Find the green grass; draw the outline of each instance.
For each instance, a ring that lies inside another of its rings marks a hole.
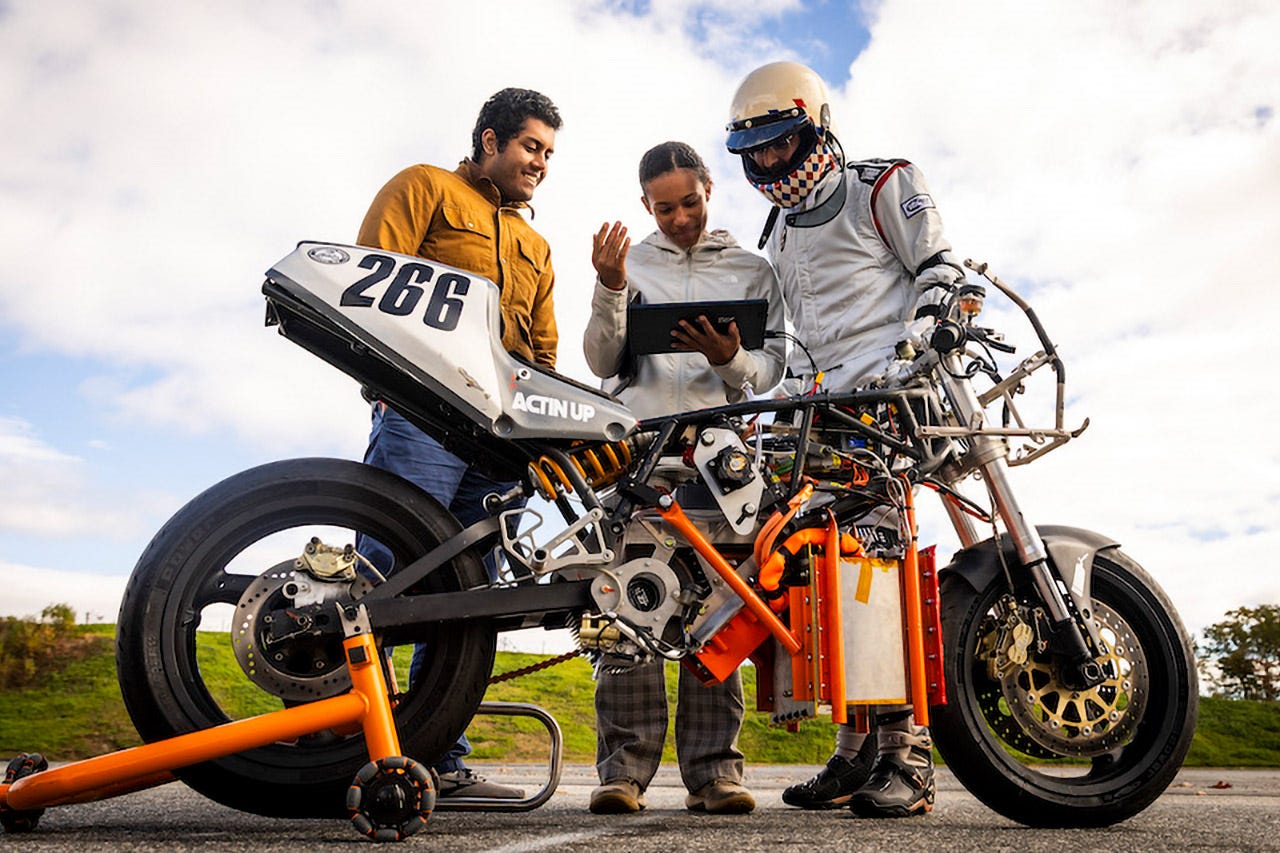
[[[1273,767],[1280,765],[1280,702],[1271,702],[1209,698],[1201,698],[1199,721],[1191,750],[1185,763],[1190,766]]]
[[[89,653],[81,658],[68,661],[62,667],[42,673],[34,686],[24,689],[0,692],[0,759],[5,761],[20,752],[38,751],[58,760],[84,757],[135,745],[140,742],[124,708],[116,678],[114,659],[114,625],[96,625],[74,629],[94,639]]]
[[[524,702],[543,707],[555,717],[562,731],[565,759],[571,762],[593,762],[595,753],[593,690],[590,665],[583,658],[577,658],[531,675],[490,686],[486,696],[489,701]],[[543,724],[531,719],[480,716],[474,721],[468,731],[475,758],[485,760],[512,760],[506,757],[519,754],[534,760],[545,760],[548,738]],[[545,655],[499,652],[494,673],[508,672],[544,660]]]
[[[565,759],[571,762],[594,763],[596,742],[593,703],[594,686],[589,663],[579,658],[532,675],[489,687],[488,700],[528,702],[545,708],[558,720],[565,742]],[[823,763],[831,753],[836,728],[828,721],[815,720],[804,723],[797,734],[768,726],[768,713],[753,711],[755,696],[755,668],[747,667],[742,671],[748,711],[740,737],[740,747],[753,763]],[[532,759],[542,759],[548,739],[541,724],[532,720],[478,717],[467,732],[477,759],[502,760],[523,752]],[[667,688],[670,722],[663,761],[674,762],[674,716],[678,664],[667,663]],[[544,656],[500,652],[495,672],[505,672],[537,662]]]
[[[25,751],[41,751],[53,760],[72,760],[140,743],[126,714],[115,678],[111,625],[74,628],[93,639],[87,654],[41,676],[33,687],[0,692],[0,759]],[[1200,721],[1187,766],[1280,767],[1280,704],[1201,698]],[[487,700],[530,703],[546,708],[557,720],[563,732],[566,762],[594,763],[595,746],[593,694],[590,666],[580,657],[540,672],[490,687]],[[834,726],[824,719],[804,722],[797,734],[769,726],[767,713],[754,711],[754,667],[743,669],[748,711],[739,742],[750,764],[824,762],[834,742]],[[202,669],[217,698],[239,718],[278,709],[280,703],[248,682],[234,661],[226,635],[202,633],[198,646]],[[517,762],[546,760],[547,734],[538,721],[518,718],[478,716],[468,731],[476,759]],[[495,672],[507,672],[545,659],[540,655],[499,652]],[[668,664],[668,698],[674,707],[677,664]],[[398,649],[395,658],[398,673],[407,673],[407,649]],[[674,761],[673,735],[669,732],[663,760]]]

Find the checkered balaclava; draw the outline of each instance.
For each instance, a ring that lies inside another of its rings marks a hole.
[[[790,173],[776,181],[766,182],[751,181],[752,185],[777,207],[788,209],[796,206],[811,192],[820,180],[838,164],[838,156],[825,137],[814,148],[808,156]]]

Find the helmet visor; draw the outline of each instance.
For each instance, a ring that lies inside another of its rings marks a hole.
[[[796,131],[803,126],[812,122],[802,109],[784,113],[770,114],[732,122],[729,126],[726,147],[731,153],[742,154],[764,147]]]
[[[755,183],[772,183],[782,179],[791,174],[805,162],[818,146],[820,141],[811,123],[806,123],[792,132],[785,134],[770,142],[756,147],[749,152],[741,154],[745,173],[748,179]],[[772,145],[784,146],[791,149],[789,153],[779,152],[771,156],[766,153]],[[791,142],[791,137],[798,137],[797,141]],[[788,159],[777,159],[784,156]]]

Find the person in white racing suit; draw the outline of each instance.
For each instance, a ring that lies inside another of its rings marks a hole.
[[[740,155],[747,180],[774,205],[761,240],[778,274],[795,336],[804,347],[792,350],[791,369],[809,387],[842,392],[887,378],[898,342],[927,335],[941,302],[963,276],[963,269],[951,254],[938,211],[917,167],[902,159],[847,162],[832,131],[828,92],[820,76],[801,64],[778,61],[754,70],[744,79],[734,97],[726,144],[730,152]],[[847,804],[857,816],[895,817],[925,814],[933,808],[935,785],[928,728],[915,725],[910,706],[876,706],[871,736],[841,725],[833,757],[816,777],[785,790],[783,801],[806,809],[833,808]]]

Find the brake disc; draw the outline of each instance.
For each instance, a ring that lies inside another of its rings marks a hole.
[[[338,695],[350,689],[351,683],[343,652],[341,637],[324,630],[327,621],[337,619],[337,611],[328,603],[358,599],[372,587],[367,580],[323,579],[301,570],[301,560],[291,560],[275,565],[257,577],[243,593],[237,605],[231,633],[232,646],[238,663],[250,680],[260,688],[284,700],[311,701]]]
[[[1061,684],[1054,661],[1032,649],[1023,662],[1006,667],[999,682],[1001,693],[1011,716],[1011,722],[1038,746],[1057,756],[1091,757],[1108,752],[1128,741],[1145,714],[1149,698],[1148,670],[1142,649],[1129,625],[1105,604],[1094,601],[1093,615],[1106,649],[1097,660],[1107,675],[1100,684],[1084,690],[1073,690]]]

